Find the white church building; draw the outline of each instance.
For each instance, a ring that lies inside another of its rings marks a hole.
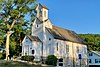
[[[45,58],[46,57],[49,55],[54,55],[59,59],[61,59],[62,57],[63,61],[61,65],[58,59],[58,63],[57,66],[70,67],[77,67],[81,65],[81,67],[86,67],[87,65],[87,46],[83,40],[79,37],[77,35],[74,31],[69,30],[58,27],[53,25],[48,17],[48,8],[45,6],[41,4],[38,4],[37,9],[36,7],[36,12],[37,16],[32,25],[32,34],[27,36],[26,35],[22,43],[22,56],[28,55],[33,56],[34,56],[36,61],[40,61],[41,56]],[[79,54],[82,57],[80,58],[79,59]]]

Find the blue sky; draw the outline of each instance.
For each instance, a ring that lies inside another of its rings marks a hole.
[[[77,33],[81,33],[83,34],[88,33],[99,34],[100,32],[100,0],[39,0],[39,3],[43,4],[49,8],[49,18],[54,25],[57,26],[67,29],[69,29],[75,31]]]

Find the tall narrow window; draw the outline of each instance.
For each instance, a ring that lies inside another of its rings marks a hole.
[[[63,58],[61,58],[57,61],[59,61],[59,66],[63,66]]]
[[[44,17],[46,17],[46,11],[44,11]]]
[[[42,57],[43,55],[43,42],[42,44]]]
[[[40,19],[42,16],[42,11],[40,9],[39,14],[40,14],[39,17]]]
[[[37,27],[38,29],[38,24]]]
[[[87,54],[87,49],[88,48],[84,47],[84,54]]]
[[[77,45],[76,50],[77,48],[77,53],[79,53],[79,47]]]
[[[58,50],[58,42],[57,44],[57,52]]]
[[[69,45],[66,45],[66,53],[69,52]]]
[[[52,48],[51,44],[48,44],[49,48],[49,53],[51,56],[52,52]]]

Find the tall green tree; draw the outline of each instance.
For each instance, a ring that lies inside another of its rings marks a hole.
[[[88,50],[100,51],[100,34],[79,34],[80,37],[86,42],[87,42]]]
[[[12,46],[14,49],[13,44],[15,44],[17,43],[12,41],[15,41],[13,39],[19,38],[15,36],[19,36],[20,37],[23,30],[26,30],[26,27],[28,31],[29,29],[28,28],[30,25],[29,21],[30,23],[33,19],[34,21],[34,15],[35,17],[34,12],[34,8],[36,0],[0,0],[0,18],[1,22],[0,20],[1,25],[3,25],[0,29],[6,33],[4,36],[6,36],[6,60],[9,54],[9,43],[12,44]],[[14,37],[14,36],[16,37],[10,40],[10,37]],[[0,31],[1,35],[3,35],[3,32],[1,32]],[[10,42],[11,40],[11,43]]]
[[[3,45],[5,41],[5,37],[3,36],[7,33],[5,31],[6,27],[4,23],[3,24],[1,19],[0,22],[0,47],[3,46]]]

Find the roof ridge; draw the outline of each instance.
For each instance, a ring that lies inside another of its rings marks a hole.
[[[56,26],[52,25],[54,30],[54,31],[58,33],[58,35],[67,40],[70,41],[83,44],[86,44],[74,31],[66,29]]]
[[[48,8],[44,5],[39,3],[40,6],[48,10]]]
[[[91,50],[89,51],[92,52],[97,55],[100,56],[100,52],[99,51],[95,51]]]
[[[60,27],[54,25],[52,26],[57,27],[65,30],[72,31],[72,30],[67,29]]]

